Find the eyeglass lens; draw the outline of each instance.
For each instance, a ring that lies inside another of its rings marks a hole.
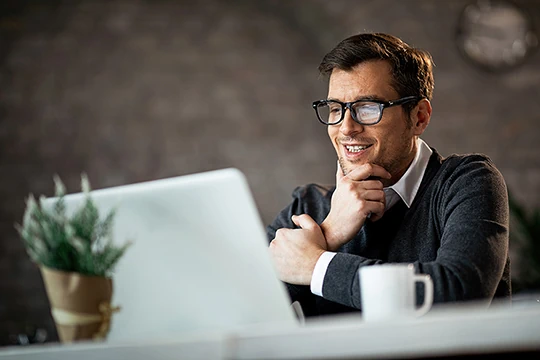
[[[378,122],[380,115],[380,106],[378,103],[366,102],[359,102],[352,105],[352,110],[355,112],[352,115],[355,120],[365,124],[372,124]],[[333,102],[326,103],[322,103],[317,106],[317,112],[320,119],[327,124],[335,124],[342,120],[342,112],[343,110],[341,104]]]

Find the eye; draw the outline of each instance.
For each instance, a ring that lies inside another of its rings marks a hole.
[[[377,105],[371,104],[366,104],[356,108],[357,113],[363,117],[365,116],[369,117],[371,116],[378,115],[379,111],[379,107]]]
[[[366,102],[360,102],[362,103],[357,103],[355,107],[354,107],[356,115],[359,120],[368,124],[376,122],[379,118],[380,114],[380,109],[379,104]]]
[[[341,106],[338,104],[328,104],[329,109],[331,113],[334,113],[341,112]]]

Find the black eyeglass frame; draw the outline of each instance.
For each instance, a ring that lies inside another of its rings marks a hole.
[[[336,125],[342,122],[345,116],[346,109],[350,109],[349,110],[354,121],[362,125],[369,126],[377,124],[381,121],[384,109],[395,106],[402,105],[406,103],[421,99],[417,96],[407,96],[396,100],[386,101],[374,99],[361,99],[350,102],[343,103],[337,100],[322,100],[314,101],[312,105],[316,113],[318,119],[322,124],[327,125]],[[359,121],[356,117],[356,112],[352,110],[352,106],[359,102],[366,102],[377,103],[379,106],[379,117],[377,121],[373,123],[366,124]],[[335,122],[330,123],[323,120],[320,116],[318,110],[319,105],[324,104],[328,104],[331,103],[335,103],[341,105],[341,116],[339,120]]]

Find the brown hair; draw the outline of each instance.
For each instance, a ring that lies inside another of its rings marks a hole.
[[[431,56],[428,52],[410,46],[397,37],[382,33],[365,33],[352,36],[342,41],[324,57],[319,67],[320,75],[329,76],[335,68],[342,70],[349,71],[362,62],[376,60],[386,60],[391,65],[393,81],[392,85],[400,97],[415,96],[431,100],[434,86],[433,71],[433,61]],[[405,112],[409,113],[417,102],[403,104]]]

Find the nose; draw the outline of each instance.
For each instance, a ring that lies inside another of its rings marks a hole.
[[[363,132],[364,128],[363,125],[360,124],[353,119],[351,114],[350,109],[346,109],[345,112],[344,117],[342,121],[339,125],[340,127],[339,132],[346,136],[351,136],[357,133]]]

